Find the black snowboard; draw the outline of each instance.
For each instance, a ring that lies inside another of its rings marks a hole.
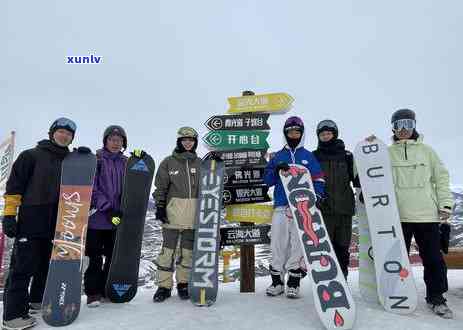
[[[215,303],[218,290],[218,262],[220,242],[220,220],[222,208],[223,183],[225,167],[223,162],[209,159],[202,160],[197,214],[195,222],[195,233],[194,246],[192,260],[192,268],[190,276],[189,287],[190,300],[194,304],[200,306],[209,306]]]
[[[124,179],[121,208],[122,216],[121,223],[118,225],[115,244],[108,277],[105,289],[106,295],[113,303],[121,303],[128,302],[134,298],[137,291],[139,267],[143,233],[148,203],[155,167],[152,157],[146,154],[141,158],[132,156],[128,159]]]
[[[91,153],[85,153],[74,151],[63,160],[57,221],[49,270],[42,305],[42,317],[47,324],[53,326],[64,326],[73,322],[79,314],[81,300],[82,262],[93,183],[96,167],[96,156]]]

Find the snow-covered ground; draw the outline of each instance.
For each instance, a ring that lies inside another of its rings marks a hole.
[[[175,296],[161,304],[154,304],[151,299],[154,289],[142,287],[133,301],[127,304],[104,304],[98,308],[90,309],[85,306],[85,297],[83,297],[81,312],[77,320],[66,328],[71,330],[104,329],[116,330],[121,329],[193,329],[210,330],[241,329],[263,329],[267,330],[282,329],[324,329],[317,316],[313,303],[309,278],[304,278],[302,285],[302,297],[297,300],[289,300],[283,296],[271,298],[265,295],[265,289],[269,281],[269,277],[256,278],[256,293],[239,294],[239,282],[221,284],[217,303],[211,307],[196,307],[188,301],[181,301]],[[454,320],[444,320],[433,314],[428,310],[424,302],[424,284],[422,280],[422,267],[416,267],[414,271],[420,298],[418,307],[414,314],[406,316],[391,314],[384,311],[381,306],[362,301],[357,284],[358,272],[353,270],[349,276],[349,283],[352,288],[357,307],[357,319],[354,329],[426,330],[463,329],[463,270],[449,270],[449,283],[448,304],[453,309],[456,316]],[[40,318],[36,329],[49,329]]]

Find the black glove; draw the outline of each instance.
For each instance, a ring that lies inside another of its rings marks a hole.
[[[113,210],[109,212],[108,220],[112,225],[117,227],[121,222],[122,216],[122,212],[118,210]]]
[[[86,154],[91,153],[91,149],[87,147],[83,146],[81,146],[77,148],[77,150],[79,153],[83,153]]]
[[[217,161],[222,161],[222,159],[217,152],[210,152],[208,156],[209,159]]]
[[[359,196],[359,200],[362,204],[366,204],[365,203],[362,191],[360,191]]]
[[[288,163],[284,162],[279,162],[281,163],[278,163],[275,170],[276,170],[277,175],[279,175],[280,171],[280,170],[287,171],[291,168],[289,167]]]
[[[16,216],[12,215],[7,215],[9,216],[3,216],[2,225],[3,231],[7,237],[12,238],[16,237],[17,233],[17,225]]]
[[[164,207],[156,207],[156,219],[161,221],[163,223],[168,223],[167,215],[166,210]]]

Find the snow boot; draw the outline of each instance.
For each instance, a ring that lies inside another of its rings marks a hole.
[[[27,315],[22,317],[17,318],[7,321],[3,321],[2,325],[2,329],[7,330],[21,330],[30,328],[36,325],[37,323],[36,319],[31,316]]]
[[[177,286],[178,297],[182,300],[187,300],[189,299],[188,284],[189,283],[178,283]]]
[[[30,303],[29,306],[29,312],[32,316],[33,315],[37,314],[41,312],[41,307],[42,309],[41,303]]]
[[[306,272],[300,268],[299,268],[295,270],[289,270],[288,273],[289,274],[287,283],[286,296],[289,298],[296,299],[294,298],[299,298],[299,295],[300,281],[306,274]]]
[[[441,296],[437,296],[439,297],[435,297],[428,299],[427,300],[427,304],[430,309],[437,315],[445,319],[453,319],[453,314],[452,310],[448,307],[446,303],[446,299]]]
[[[158,287],[157,291],[156,292],[153,297],[153,302],[163,302],[168,298],[171,296],[171,290],[170,288]]]
[[[101,295],[88,295],[87,298],[87,306],[90,308],[95,308],[100,306],[100,303]]]
[[[272,284],[267,288],[266,293],[269,296],[276,296],[280,295],[284,293],[284,284],[282,280],[281,272],[280,272],[276,270],[271,266],[269,268],[272,280]]]

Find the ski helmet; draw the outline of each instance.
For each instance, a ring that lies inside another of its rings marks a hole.
[[[189,127],[181,127],[177,132],[177,138],[179,139],[184,138],[188,138],[186,137],[197,139],[198,137],[198,133],[193,128]]]
[[[73,140],[76,132],[77,126],[74,121],[64,117],[60,118],[56,119],[52,124],[49,129],[49,136],[50,140],[53,140],[53,134],[59,129],[65,129],[71,132],[72,136]]]
[[[395,111],[392,116],[391,119],[391,123],[393,123],[398,120],[405,119],[410,119],[416,121],[416,117],[415,112],[409,109],[400,109],[396,111]]]
[[[285,121],[284,128],[283,128],[285,136],[286,136],[289,131],[292,130],[297,130],[301,132],[301,135],[304,131],[304,124],[301,118],[300,118],[296,116],[291,116],[293,117],[290,117]]]
[[[324,131],[329,131],[333,133],[334,137],[334,139],[337,139],[338,137],[338,128],[336,124],[333,120],[327,119],[326,120],[322,120],[322,121],[318,123],[316,131],[318,139],[320,134],[320,133]]]
[[[123,138],[123,146],[124,150],[127,149],[127,136],[125,131],[121,126],[117,125],[111,125],[105,129],[103,136],[103,146],[105,146],[108,138],[112,135],[117,135]]]

